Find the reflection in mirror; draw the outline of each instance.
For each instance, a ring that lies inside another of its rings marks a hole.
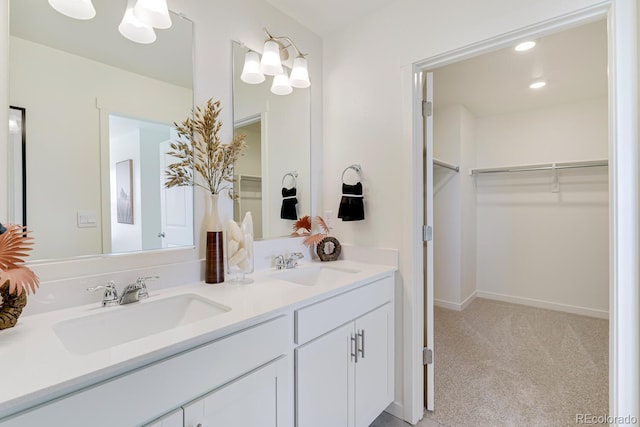
[[[247,48],[234,41],[233,46],[234,65],[233,70],[234,131],[236,135],[242,134],[246,136],[247,147],[244,154],[234,165],[234,178],[237,197],[234,206],[234,219],[239,222],[247,211],[251,211],[254,223],[254,234],[256,238],[272,238],[291,235],[294,219],[288,219],[311,214],[310,195],[310,88],[294,89],[290,95],[276,95],[270,92],[271,77],[261,84],[248,84],[240,80]],[[292,173],[297,175],[293,187],[290,178]]]
[[[26,186],[26,108],[11,106],[9,112],[8,164],[10,181],[15,185],[10,186],[9,191],[9,214],[8,223],[13,223],[27,225]]]
[[[163,218],[171,224],[192,224],[192,205],[187,209],[182,204],[180,212],[166,212],[161,206],[174,198],[193,200],[189,194],[164,194],[157,185],[144,182],[152,176],[166,164],[160,141],[153,147],[142,139],[150,126],[167,126],[188,116],[193,106],[192,81],[192,22],[172,13],[173,27],[157,32],[157,41],[149,45],[134,44],[117,31],[127,3],[108,0],[93,0],[97,17],[88,21],[80,21],[63,16],[41,0],[10,0],[9,98],[11,104],[23,106],[29,111],[27,158],[27,203],[29,207],[27,222],[38,243],[30,255],[30,260],[38,260],[134,251],[193,244],[193,231],[189,231],[189,238],[173,241],[156,237],[171,227],[163,222]],[[109,145],[114,133],[110,125],[110,117],[137,119],[141,141],[126,149],[137,153],[126,158],[132,160],[132,178],[133,224],[118,223],[111,205],[112,186],[111,173],[116,162]],[[112,224],[130,227],[129,234],[137,236],[135,244],[120,245],[114,237]],[[158,175],[153,177],[156,183],[161,181]],[[151,157],[158,163],[150,166]],[[15,189],[16,181],[9,186]]]
[[[109,114],[109,175],[107,179],[110,183],[110,223],[108,227],[110,232],[104,241],[110,241],[108,252],[127,252],[189,245],[193,244],[193,194],[192,187],[183,187],[165,188],[165,171],[168,165],[175,162],[175,158],[167,154],[171,149],[169,144],[178,138],[175,128],[168,125]]]

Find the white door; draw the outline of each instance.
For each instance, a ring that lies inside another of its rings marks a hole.
[[[165,248],[169,247],[186,246],[193,245],[193,187],[187,186],[168,188],[164,187],[165,179],[165,168],[176,160],[167,154],[170,150],[170,140],[160,143],[160,184],[161,188],[160,192],[161,196],[161,228],[158,232],[158,237],[162,239],[161,247]],[[175,131],[172,128],[172,136]]]
[[[354,364],[351,360],[351,353],[355,348],[350,338],[354,336],[354,330],[353,321],[300,347],[295,350],[296,361],[296,427],[353,427],[354,414],[350,410],[353,406]]]
[[[424,255],[424,346],[433,351],[434,347],[434,268],[433,221],[434,217],[433,210],[434,187],[433,180],[433,72],[422,72],[423,111],[424,159],[424,217],[426,228],[425,232]],[[425,406],[427,410],[434,411],[434,363],[426,364],[424,369],[425,381]],[[435,353],[432,359],[435,363]]]
[[[394,346],[390,341],[391,313],[390,302],[383,306],[357,319],[355,325],[358,336],[358,360],[355,366],[355,427],[368,427],[375,419],[393,400],[393,391],[392,376],[389,375],[390,359],[389,349]]]
[[[184,427],[211,427],[215,426],[234,427],[277,427],[277,381],[278,373],[277,362],[274,362],[235,381],[183,407],[184,413]]]

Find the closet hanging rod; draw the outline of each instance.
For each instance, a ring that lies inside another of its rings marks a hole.
[[[434,165],[436,165],[452,170],[456,172],[459,172],[459,166],[434,158],[433,161]]]
[[[595,160],[591,161],[561,162],[553,164],[541,164],[531,165],[513,166],[494,168],[482,168],[470,169],[469,174],[472,175],[476,175],[488,173],[498,173],[515,172],[534,171],[568,169],[579,168],[608,166],[608,160]]]

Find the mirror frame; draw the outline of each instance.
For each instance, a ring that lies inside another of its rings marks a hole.
[[[21,141],[20,146],[20,161],[17,165],[15,161],[8,169],[12,172],[14,177],[18,175],[15,171],[16,167],[19,169],[21,178],[21,210],[22,216],[20,224],[27,227],[27,186],[26,163],[26,108],[9,105],[9,110],[18,111],[21,117],[20,128]],[[8,193],[13,194],[13,202],[8,204],[16,210],[15,201],[15,191],[13,190]],[[7,183],[11,182],[10,178]],[[16,222],[19,218],[15,218]]]

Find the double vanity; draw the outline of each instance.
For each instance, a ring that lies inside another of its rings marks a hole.
[[[394,267],[350,261],[326,263],[308,262],[292,269],[258,271],[250,285],[194,283],[156,291],[149,283],[149,297],[137,303],[109,307],[93,304],[25,316],[14,329],[0,332],[0,359],[4,363],[0,391],[0,427],[51,425],[80,426],[235,426],[366,427],[394,400]]]

